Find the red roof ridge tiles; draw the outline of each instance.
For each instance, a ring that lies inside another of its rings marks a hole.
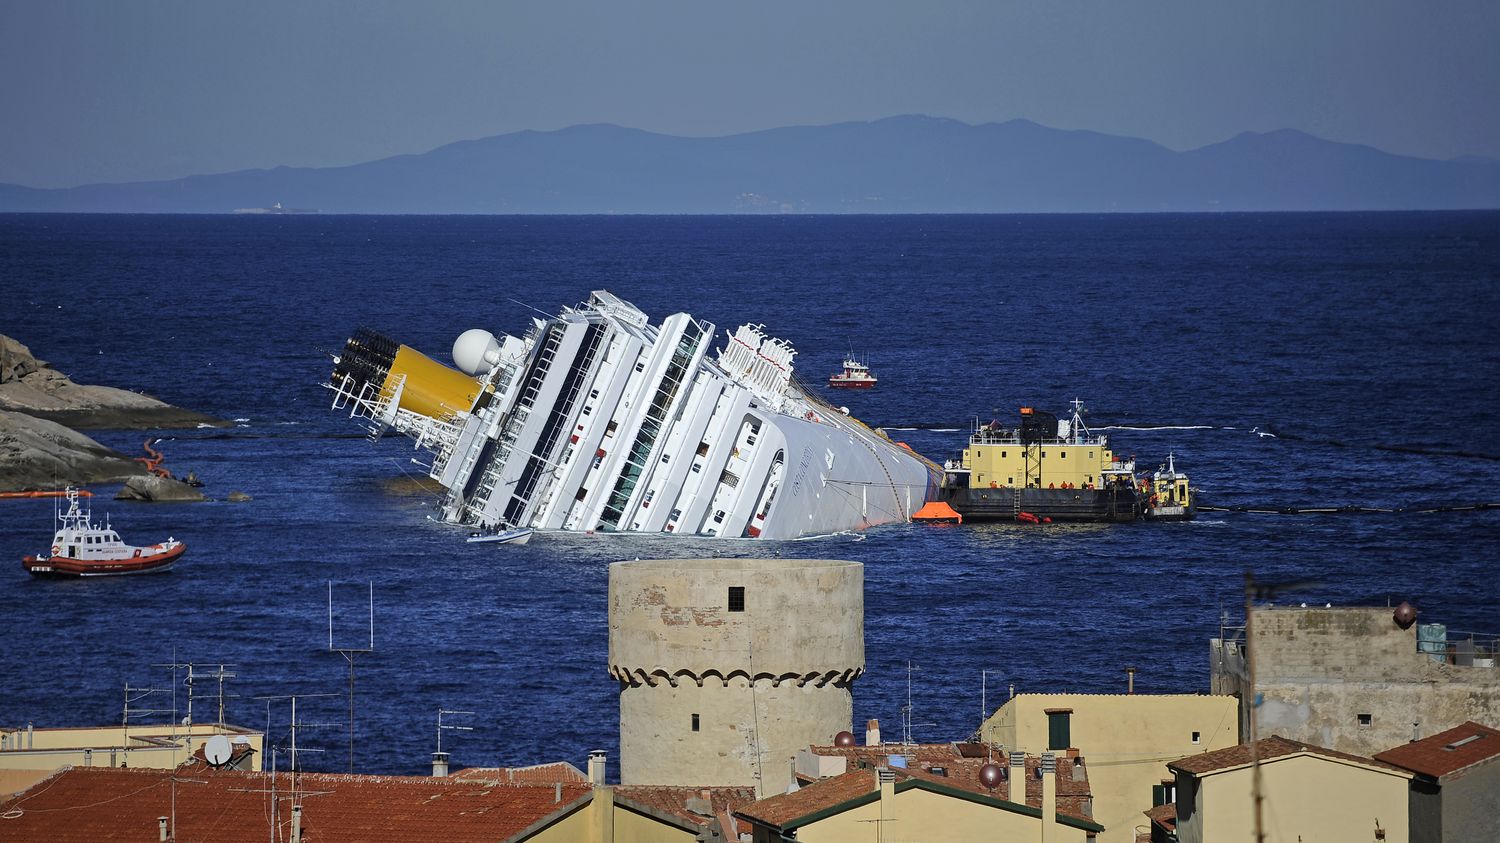
[[[1375,754],[1376,759],[1433,779],[1441,779],[1455,775],[1500,756],[1500,731],[1473,721],[1468,721],[1460,725],[1421,739]]]
[[[169,769],[67,768],[0,805],[0,813],[14,814],[0,823],[0,841],[48,840],[54,843],[76,843],[155,839],[158,817],[169,814],[175,801],[175,833],[179,839],[264,840],[270,830],[269,801],[274,780],[283,836],[291,816],[289,803],[291,775],[206,769],[187,775]],[[538,823],[584,806],[593,789],[583,784],[491,786],[443,778],[309,773],[298,775],[305,829],[320,843],[392,843],[414,839],[440,839],[457,843],[506,839]],[[173,800],[165,796],[167,784],[175,782]]]
[[[1298,755],[1310,754],[1337,761],[1352,763],[1378,770],[1411,776],[1407,771],[1388,763],[1367,757],[1342,752],[1304,742],[1292,741],[1276,734],[1255,742],[1256,753],[1260,762],[1266,763]],[[1250,745],[1246,743],[1231,747],[1184,757],[1167,764],[1169,769],[1197,775],[1207,775],[1251,765]]]
[[[771,796],[736,810],[737,815],[778,828],[783,828],[803,817],[878,792],[879,784],[876,768],[853,769],[839,775],[815,781],[794,792]],[[898,768],[888,768],[898,781],[910,780],[968,793],[985,799],[1016,804],[1014,800],[1008,799],[1009,783],[992,791],[973,781],[936,775],[926,771]],[[1066,800],[1059,792],[1057,816],[1076,822],[1093,823],[1082,811],[1083,799]],[[1037,809],[1041,804],[1040,783],[1037,779],[1033,794],[1028,792],[1027,807]],[[1056,782],[1060,786],[1071,779],[1059,775]],[[1028,786],[1034,777],[1028,775]]]

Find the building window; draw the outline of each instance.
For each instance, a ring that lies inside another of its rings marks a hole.
[[[1196,745],[1201,743],[1201,733],[1198,731],[1193,731],[1191,734],[1191,742]]]
[[[741,586],[732,586],[728,588],[728,611],[733,612],[743,612],[745,609],[745,588]]]
[[[1056,710],[1047,710],[1049,739],[1048,744],[1048,750],[1065,750],[1071,747],[1070,723],[1071,709],[1058,709]]]
[[[691,716],[691,729],[694,733],[700,731],[700,715],[694,712]]]
[[[1371,727],[1372,723],[1372,715],[1368,713],[1362,713],[1357,715],[1358,725],[1359,729],[1367,729]]]

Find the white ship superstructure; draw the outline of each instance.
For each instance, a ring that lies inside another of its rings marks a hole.
[[[371,420],[373,433],[394,428],[433,454],[429,474],[447,490],[441,508],[442,520],[481,528],[530,527],[546,530],[691,533],[705,536],[794,538],[907,520],[942,480],[940,468],[810,395],[793,379],[794,348],[752,324],[738,328],[715,355],[711,350],[715,326],[678,312],[653,327],[643,312],[606,291],[595,291],[587,303],[534,323],[525,337],[495,336],[484,330],[466,331],[453,345],[458,372],[363,329],[350,339],[333,373],[334,406]]]

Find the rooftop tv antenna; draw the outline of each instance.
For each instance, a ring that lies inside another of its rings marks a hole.
[[[907,704],[902,707],[903,747],[903,754],[907,756],[909,762],[915,762],[915,754],[913,736],[913,729],[917,727],[935,727],[936,723],[913,723],[913,716],[912,690],[913,682],[913,673],[921,670],[908,659],[907,666]]]
[[[291,772],[292,778],[291,797],[294,817],[300,816],[301,807],[300,801],[302,794],[299,788],[298,778],[301,768],[299,753],[308,752],[322,752],[322,749],[297,746],[298,730],[338,725],[330,723],[300,723],[297,718],[297,699],[338,696],[333,693],[315,693],[290,695],[258,696],[253,699],[266,700],[267,723],[265,737],[268,742],[271,736],[271,702],[278,700],[291,700],[290,740]],[[280,806],[276,794],[276,787],[278,768],[277,755],[281,747],[272,742],[270,787],[268,791],[245,790],[239,792],[252,792],[267,793],[269,797],[268,812],[271,821],[270,830],[271,843],[276,843],[280,838]]]
[[[355,769],[355,739],[356,735],[355,700],[356,659],[358,655],[374,652],[373,621],[373,582],[369,582],[368,646],[363,648],[351,647],[336,647],[334,643],[332,591],[332,581],[328,580],[328,600],[329,652],[339,652],[349,664],[349,687],[348,691],[349,711],[348,727],[349,735],[349,753],[348,772],[353,773]]]
[[[443,715],[467,715],[471,716],[476,713],[472,711],[450,710],[439,708],[437,715],[437,753],[442,754],[442,734],[444,730],[474,731],[473,727],[467,726],[443,724]]]

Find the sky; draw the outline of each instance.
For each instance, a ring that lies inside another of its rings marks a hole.
[[[244,0],[240,2],[0,0],[0,182],[40,187],[161,179],[262,167],[342,165],[431,149],[450,142],[524,130],[603,122],[684,136],[715,136],[793,125],[824,124],[916,113],[981,123],[1023,118],[1050,126],[1142,137],[1175,149],[1196,148],[1247,132],[1288,128],[1419,157],[1500,156],[1500,2],[1357,0],[1067,0],[948,2],[942,0],[597,2]]]

